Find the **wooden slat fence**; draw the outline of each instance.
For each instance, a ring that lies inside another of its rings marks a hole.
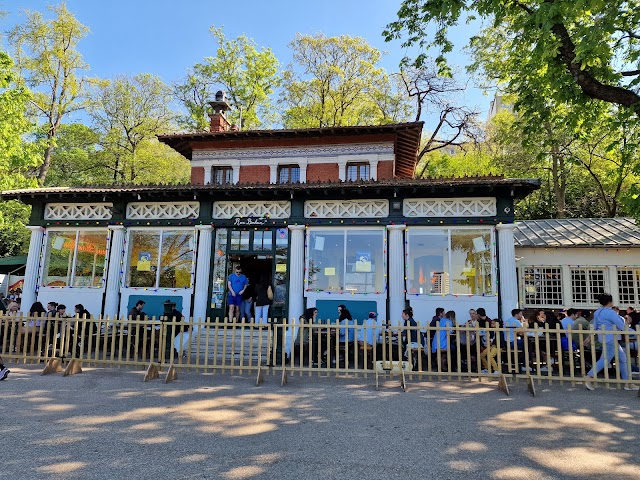
[[[639,327],[634,331],[553,330],[546,328],[524,328],[513,331],[507,327],[486,328],[465,326],[423,328],[399,326],[312,324],[276,319],[266,324],[250,323],[232,323],[219,319],[203,321],[173,321],[155,318],[144,320],[97,318],[50,318],[0,316],[0,354],[6,362],[33,364],[57,358],[65,362],[77,358],[84,366],[141,368],[154,364],[195,371],[248,372],[266,370],[296,375],[320,376],[343,374],[366,376],[382,371],[389,371],[403,361],[409,377],[461,380],[472,378],[495,378],[495,371],[519,381],[531,378],[538,382],[581,382],[600,356],[610,354],[611,345],[598,340],[605,334],[616,335],[623,352],[616,348],[611,362],[593,382],[620,387],[627,382],[640,385],[637,372],[640,361],[638,349]],[[481,338],[495,336],[495,344],[485,349]],[[626,363],[630,380],[623,379],[622,367]],[[509,342],[511,332],[518,338],[513,344]]]

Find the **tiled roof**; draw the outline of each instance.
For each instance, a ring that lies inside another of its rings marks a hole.
[[[273,184],[266,183],[254,184],[196,185],[149,185],[53,187],[2,191],[2,199],[12,199],[22,196],[43,196],[53,194],[77,196],[84,194],[134,193],[181,192],[187,193],[194,192],[239,192],[255,190],[283,191],[287,192],[299,190],[315,191],[320,190],[336,190],[344,188],[358,188],[364,191],[382,188],[420,188],[475,187],[479,187],[478,192],[485,187],[495,187],[512,188],[514,197],[519,199],[539,187],[540,183],[538,179],[519,179],[505,178],[501,176],[472,176],[464,177],[413,179],[396,179],[392,180],[344,182],[313,182],[307,183]]]
[[[522,247],[640,247],[640,228],[632,218],[578,218],[576,219],[560,219],[528,220],[518,222],[514,231],[515,245]]]

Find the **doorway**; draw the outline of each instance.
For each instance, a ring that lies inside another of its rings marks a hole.
[[[249,284],[242,298],[252,297],[255,303],[255,285],[262,281],[272,284],[272,274],[274,266],[274,262],[273,255],[255,254],[235,254],[229,256],[227,279],[231,275],[236,265],[240,265],[243,274],[247,277]],[[251,318],[255,318],[255,304],[251,305]],[[249,321],[244,312],[241,312],[241,316],[245,318],[245,321]],[[225,309],[228,309],[228,305],[225,305]]]

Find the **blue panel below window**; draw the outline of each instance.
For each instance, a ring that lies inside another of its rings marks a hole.
[[[338,305],[344,304],[358,324],[362,324],[365,319],[367,319],[370,312],[377,312],[377,301],[371,301],[337,300],[319,300],[315,303],[318,310],[318,314],[317,318],[325,324],[329,318],[330,323],[335,323],[339,315],[337,309]]]
[[[128,300],[127,311],[128,312],[134,307],[138,300],[142,300],[146,302],[142,312],[146,313],[149,317],[159,317],[164,315],[164,302],[168,300],[176,304],[175,308],[179,311],[182,311],[183,297],[179,296],[161,295],[162,296],[142,295],[131,295]]]

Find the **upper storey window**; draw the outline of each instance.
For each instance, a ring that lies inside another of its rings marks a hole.
[[[287,183],[295,183],[300,181],[300,167],[297,165],[280,165],[278,169],[278,183],[282,184]]]
[[[232,184],[233,182],[233,171],[232,167],[212,167],[211,183],[215,185]]]
[[[370,167],[369,163],[365,162],[359,162],[357,163],[347,163],[347,173],[346,177],[347,181],[370,180]]]

